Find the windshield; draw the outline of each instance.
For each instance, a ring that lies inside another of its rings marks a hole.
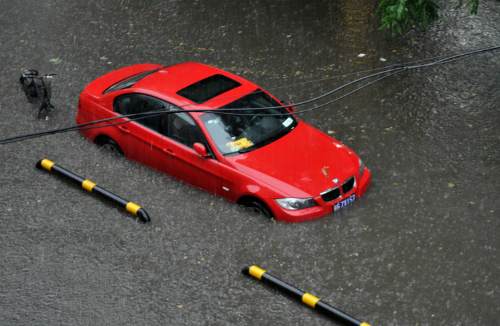
[[[248,114],[243,116],[225,114],[217,113],[216,111],[203,114],[201,118],[205,126],[215,143],[221,153],[225,155],[235,153],[240,153],[247,152],[270,143],[287,133],[295,127],[297,123],[296,119],[284,108],[277,108],[275,109],[256,109],[252,110],[242,109],[241,113]],[[228,109],[235,108],[261,108],[278,106],[282,105],[263,92],[248,94],[234,102],[223,107]],[[284,115],[272,115],[274,114],[286,114]]]

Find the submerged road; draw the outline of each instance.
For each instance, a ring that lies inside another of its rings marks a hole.
[[[0,147],[0,325],[325,325],[329,320],[240,274],[242,267],[255,263],[372,325],[497,325],[500,317],[500,182],[500,53],[488,54],[418,72],[408,72],[386,80],[324,110],[306,114],[302,118],[347,144],[361,155],[373,173],[373,183],[366,196],[337,215],[302,224],[275,223],[249,213],[225,201],[135,163],[105,153],[73,132]],[[374,12],[376,1],[188,1],[103,1],[22,0],[0,2],[0,138],[73,124],[79,92],[90,81],[108,71],[129,64],[147,62],[170,64],[190,60],[205,62],[232,71],[273,90],[280,98],[296,101],[314,96],[359,76],[344,73],[500,44],[500,2],[482,0],[478,16],[469,16],[451,3],[439,22],[426,33],[410,33],[394,40],[379,30]],[[121,210],[104,203],[50,175],[35,169],[35,163],[45,156],[123,196],[142,204],[152,216],[152,224],[139,224]],[[38,121],[16,83],[22,68],[35,68],[45,73],[56,73],[53,99],[58,111],[47,121]],[[329,81],[292,86],[299,82],[331,77]]]

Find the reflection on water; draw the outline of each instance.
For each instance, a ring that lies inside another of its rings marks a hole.
[[[344,49],[350,53],[363,53],[374,52],[372,50],[377,42],[376,38],[372,37],[375,24],[374,23],[374,1],[358,0],[352,1],[343,1],[338,6],[338,15],[341,28],[340,33],[347,42],[343,45]]]

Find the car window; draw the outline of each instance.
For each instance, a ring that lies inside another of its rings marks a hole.
[[[124,115],[134,114],[133,118],[138,123],[156,131],[161,133],[165,133],[163,129],[166,124],[161,122],[166,116],[154,116],[148,117],[148,114],[141,115],[141,113],[148,113],[156,111],[169,110],[168,104],[156,98],[141,94],[126,94],[116,98],[114,104],[114,111]]]
[[[191,117],[186,113],[177,113],[173,114],[169,114],[168,134],[166,135],[182,143],[187,146],[192,147],[195,142],[200,142],[206,144],[199,128]]]
[[[114,106],[114,111],[123,115],[138,114],[132,117],[136,122],[177,141],[187,146],[192,147],[195,142],[200,142],[208,146],[198,126],[188,113],[183,112],[147,117],[147,113],[158,111],[178,111],[182,109],[169,103],[147,95],[133,93],[135,94],[127,94],[119,96],[115,99]]]

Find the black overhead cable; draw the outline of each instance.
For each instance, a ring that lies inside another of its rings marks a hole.
[[[245,113],[241,111],[253,111],[297,107],[316,102],[326,97],[334,94],[350,86],[367,80],[372,78],[379,77],[347,93],[340,97],[308,109],[298,110],[294,112],[295,115],[320,109],[330,104],[365,88],[381,80],[405,71],[420,69],[452,62],[456,61],[463,58],[479,54],[499,50],[500,46],[495,46],[466,52],[459,54],[443,57],[437,60],[434,58],[424,59],[412,62],[411,65],[405,64],[400,64],[390,65],[384,70],[358,78],[320,95],[303,101],[279,106],[275,106],[255,108],[233,108],[227,109],[221,108],[216,110],[210,109],[179,110],[159,111],[153,111],[150,113],[139,113],[126,115],[122,115],[93,121],[68,127],[28,134],[7,138],[0,140],[0,145],[17,142],[34,138],[60,133],[78,130],[85,130],[112,126],[151,117],[159,116],[163,114],[170,114],[190,112],[210,112],[218,114],[245,116],[249,115],[256,116],[260,115],[271,116],[278,116],[289,115],[292,113],[269,113],[265,114]],[[121,121],[115,124],[103,124],[103,123],[124,118],[132,118],[125,121]],[[181,106],[181,108],[193,106],[193,104]],[[371,71],[376,71],[384,68],[376,68]],[[416,65],[415,62],[425,62]]]

